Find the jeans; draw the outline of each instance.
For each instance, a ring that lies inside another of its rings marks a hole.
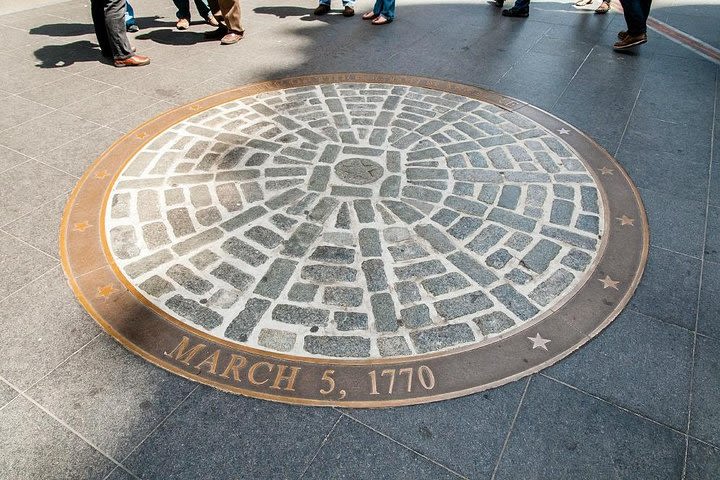
[[[342,5],[345,6],[353,7],[355,4],[355,0],[342,0]],[[318,4],[325,5],[331,5],[331,0],[320,0]]]
[[[190,0],[173,0],[175,5],[178,10],[176,15],[178,19],[182,18],[190,20],[191,19],[190,4]],[[201,17],[206,18],[208,17],[210,12],[210,8],[207,0],[195,0],[195,4],[198,11]]]
[[[513,8],[520,9],[529,8],[530,0],[516,0],[514,5]]]
[[[91,0],[91,12],[95,31],[102,54],[107,57],[111,57],[117,60],[123,60],[133,56],[132,47],[128,39],[126,32],[125,20],[126,8],[126,0]]]
[[[126,27],[131,25],[135,25],[136,23],[134,14],[134,10],[129,2],[126,2],[126,8],[125,21]]]
[[[376,0],[373,10],[374,15],[380,15],[392,21],[395,17],[395,0]]]
[[[652,0],[621,0],[625,19],[628,29],[628,34],[633,36],[645,34],[647,30],[646,23],[650,10]]]

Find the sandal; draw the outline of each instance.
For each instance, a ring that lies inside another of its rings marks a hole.
[[[379,15],[374,19],[370,22],[374,25],[383,25],[391,23],[393,20],[383,16],[384,15]]]
[[[577,6],[584,6],[589,5],[594,1],[592,0],[577,0],[574,5]]]
[[[379,14],[375,14],[374,11],[371,10],[363,14],[361,18],[364,20],[373,20],[379,16]]]
[[[597,8],[595,11],[596,14],[606,14],[611,8],[610,3],[607,1],[603,1]]]

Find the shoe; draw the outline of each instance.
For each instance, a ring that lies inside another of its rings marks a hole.
[[[320,4],[314,11],[314,15],[319,16],[324,15],[330,12],[332,10],[331,9],[330,5],[324,4]]]
[[[617,38],[620,40],[622,40],[628,36],[628,32],[626,31],[620,31],[619,33],[618,31]]]
[[[502,7],[504,4],[504,0],[494,0],[493,4],[498,7]]]
[[[139,31],[139,27],[135,24],[131,24],[126,27],[126,31],[132,33],[138,32]]]
[[[231,32],[228,33],[222,37],[221,41],[221,45],[229,45],[234,44],[240,41],[243,37],[243,33]]]
[[[574,3],[575,6],[585,6],[591,4],[592,4],[593,0],[579,0]]]
[[[351,17],[355,15],[355,12],[353,8],[349,6],[345,6],[344,8],[343,15],[345,17]]]
[[[361,18],[364,20],[372,20],[378,17],[379,15],[380,14],[375,14],[374,11],[371,10],[363,14]]]
[[[228,34],[228,29],[224,25],[220,25],[217,29],[210,31],[204,32],[204,38],[211,40],[221,40],[224,36]]]
[[[602,1],[600,5],[595,9],[594,13],[597,14],[605,14],[610,11],[611,7],[610,3],[607,1]]]
[[[388,18],[382,15],[378,15],[375,19],[373,19],[371,23],[374,25],[385,25],[391,23],[392,23],[393,19]]]
[[[212,13],[209,13],[208,16],[204,19],[207,24],[216,27],[220,26],[219,25],[219,23]]]
[[[506,17],[514,17],[525,18],[529,16],[529,7],[521,8],[512,7],[512,8],[503,10],[502,15]]]
[[[636,35],[632,35],[628,34],[622,39],[614,44],[613,47],[614,50],[619,51],[626,50],[639,45],[643,44],[647,42],[647,33]]]
[[[186,30],[189,28],[190,24],[189,19],[181,18],[177,20],[176,27],[179,30]]]
[[[150,58],[146,56],[139,55],[135,55],[131,57],[123,60],[114,60],[114,66],[117,67],[138,66],[142,66],[150,64]]]

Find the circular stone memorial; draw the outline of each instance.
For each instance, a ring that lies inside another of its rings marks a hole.
[[[69,201],[61,231],[62,260],[74,291],[92,316],[121,343],[153,363],[191,379],[241,394],[298,404],[368,407],[413,404],[460,396],[512,381],[556,362],[588,341],[617,316],[635,290],[647,258],[648,226],[638,192],[624,171],[607,153],[573,127],[530,105],[475,87],[415,77],[363,74],[339,74],[296,78],[253,85],[215,95],[159,116],[119,140],[86,172]]]

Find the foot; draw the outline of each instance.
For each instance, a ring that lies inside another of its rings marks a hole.
[[[138,32],[139,31],[139,27],[135,24],[131,24],[131,25],[126,26],[126,31],[132,33]]]
[[[371,10],[363,14],[362,17],[363,20],[372,20],[378,17],[378,14],[375,14],[374,11]]]
[[[620,40],[622,40],[628,36],[628,32],[626,31],[620,31],[619,33],[618,31],[617,38]]]
[[[383,25],[388,24],[392,22],[392,19],[390,19],[382,15],[378,15],[375,19],[373,19],[371,23],[374,25]]]
[[[212,13],[209,13],[207,17],[205,17],[205,21],[207,24],[212,26],[217,27],[219,26],[219,23]]]
[[[610,3],[606,1],[603,1],[595,10],[596,15],[597,14],[606,14],[611,8]]]
[[[525,18],[529,16],[529,7],[521,8],[511,7],[513,8],[503,10],[501,15],[508,17],[516,17]]]
[[[627,34],[624,38],[617,42],[613,46],[614,50],[619,51],[626,50],[639,45],[643,44],[647,42],[647,34],[643,33],[644,34],[634,35]]]
[[[346,6],[344,7],[343,16],[347,17],[351,17],[355,15],[355,13],[354,8],[353,8],[349,6]]]
[[[186,30],[189,28],[190,24],[189,19],[181,18],[177,20],[176,27],[179,30]]]
[[[325,15],[331,11],[331,9],[330,5],[322,4],[320,4],[314,11],[314,15],[319,16]]]
[[[222,37],[221,41],[221,45],[229,45],[234,44],[240,41],[243,37],[243,33],[241,32],[233,32],[231,31]]]
[[[577,6],[585,6],[591,4],[592,4],[593,0],[577,0],[574,5]]]
[[[504,0],[494,0],[493,4],[498,7],[502,7],[504,4]]]
[[[150,61],[149,57],[140,55],[135,55],[131,57],[123,60],[114,60],[114,67],[140,66],[149,65]]]
[[[204,38],[211,40],[219,40],[223,38],[223,37],[229,33],[226,27],[221,24],[217,29],[210,31],[204,32]]]

